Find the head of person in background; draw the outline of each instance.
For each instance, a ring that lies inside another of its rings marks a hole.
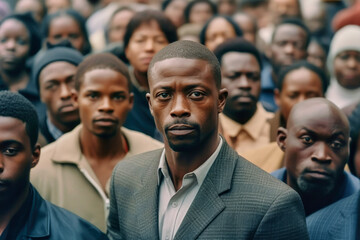
[[[268,121],[274,114],[266,112],[262,105],[258,102],[261,89],[261,77],[262,61],[260,53],[254,45],[242,38],[235,38],[227,41],[218,46],[214,52],[220,62],[222,77],[222,86],[228,90],[228,95],[223,113],[220,117],[221,122],[220,131],[230,146],[233,147],[240,155],[252,148],[256,148],[269,143],[270,127]]]
[[[275,95],[275,100],[279,108],[281,118],[280,126],[285,126],[289,116],[291,110],[296,103],[303,101],[309,98],[320,97],[324,97],[328,84],[328,78],[324,71],[316,66],[304,60],[305,61],[300,61],[283,69],[282,70],[279,75],[277,87],[274,91]]]
[[[303,201],[305,212],[307,216],[318,210],[327,206],[360,190],[360,184],[358,179],[352,175],[344,171],[345,164],[347,163],[349,152],[350,134],[349,123],[344,113],[331,102],[323,98],[313,98],[301,102],[294,106],[288,118],[286,129],[281,126],[278,130],[278,134],[277,141],[279,146],[284,153],[284,160],[285,168],[278,170],[272,174],[286,183],[299,193]]]
[[[56,12],[60,10],[70,9],[72,6],[72,1],[70,0],[44,0],[48,15]]]
[[[200,39],[199,37],[200,33],[203,28],[203,25],[199,24],[193,24],[189,23],[183,25],[177,29],[179,40],[187,40],[194,41],[200,43]]]
[[[258,26],[259,29],[267,26],[269,22],[268,17],[268,0],[241,0],[239,6],[242,12],[246,13],[253,17],[253,18],[257,20]]]
[[[40,95],[41,100],[46,106],[46,114],[40,118],[40,130],[43,135],[49,144],[59,138],[62,134],[70,131],[80,123],[77,103],[75,101],[76,92],[75,87],[74,76],[77,70],[77,67],[83,59],[82,54],[76,50],[68,47],[63,47],[59,46],[45,51],[38,60],[37,64],[33,66],[33,79],[35,79]]]
[[[187,5],[188,1],[186,0],[164,0],[161,6],[162,10],[168,18],[172,21],[174,25],[178,28],[185,23],[185,19],[184,12],[185,8]]]
[[[277,81],[278,74],[282,67],[288,66],[300,60],[305,60],[307,56],[307,48],[309,44],[310,40],[310,33],[308,29],[304,23],[300,20],[296,19],[285,19],[275,27],[272,37],[271,43],[269,51],[269,56],[271,64],[273,69],[272,74],[273,81],[276,83]]]
[[[50,14],[45,17],[42,25],[42,29],[43,39],[50,43],[54,45],[67,39],[71,43],[73,47],[79,51],[84,55],[91,53],[91,45],[89,41],[88,35],[85,24],[85,19],[76,11],[72,9],[67,9],[65,10],[61,10],[54,13]]]
[[[358,103],[355,108],[348,117],[348,118],[350,125],[350,135],[351,139],[350,146],[350,153],[348,163],[351,173],[359,178],[360,178],[360,103]]]
[[[14,11],[16,13],[21,13],[30,12],[32,13],[35,20],[39,23],[41,23],[43,19],[47,12],[47,10],[45,4],[43,0],[20,0],[16,3]]]
[[[242,31],[238,25],[231,18],[227,16],[215,16],[210,19],[207,22],[200,33],[200,43],[204,44],[209,50],[214,51],[216,47],[225,41],[232,38],[239,37],[243,35]]]
[[[26,87],[30,79],[30,71],[26,65],[28,59],[37,53],[41,46],[41,37],[38,31],[38,24],[33,18],[31,13],[20,13],[16,14],[10,15],[0,22],[0,72],[2,88],[8,89],[12,91],[16,91]]]
[[[106,27],[104,34],[105,34],[105,39],[107,44],[112,43],[123,43],[123,41],[127,25],[133,16],[134,16],[135,12],[134,10],[128,7],[121,7],[114,11],[114,12],[111,16],[107,26]]]
[[[218,14],[223,15],[232,16],[237,10],[238,9],[237,2],[236,0],[218,0],[217,3]]]
[[[307,61],[326,71],[326,67],[327,51],[326,47],[320,41],[317,37],[312,37],[308,46],[307,51],[308,55],[307,57]]]
[[[177,40],[176,28],[172,23],[162,12],[155,10],[146,10],[141,12],[136,13],[127,26],[126,32],[124,38],[124,48],[126,57],[134,70],[134,74],[141,87],[148,89],[147,74],[148,67],[154,55],[163,48],[169,44]]]
[[[269,0],[268,10],[270,15],[271,15],[271,19],[273,24],[277,24],[281,22],[283,20],[287,18],[293,18],[302,19],[302,15],[301,11],[300,0]]]
[[[348,25],[336,32],[331,42],[331,43],[327,60],[327,65],[331,78],[330,85],[326,97],[341,108],[360,101],[360,40],[360,26]]]
[[[258,29],[257,24],[257,20],[252,16],[247,13],[243,12],[236,12],[232,17],[232,18],[238,25],[242,31],[243,33],[243,37],[248,41],[255,45],[257,40],[257,33]]]
[[[213,16],[217,14],[217,8],[215,4],[212,1],[208,0],[192,0],[194,1],[190,1],[184,10],[185,22],[185,23],[189,23],[204,24]]]

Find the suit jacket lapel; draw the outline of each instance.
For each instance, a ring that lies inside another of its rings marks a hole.
[[[207,227],[209,223],[221,213],[224,209],[225,205],[219,195],[225,191],[230,190],[232,178],[238,156],[234,151],[233,152],[224,140],[223,145],[216,160],[210,170],[197,195],[189,209],[185,217],[176,234],[174,239],[196,239],[202,231]]]
[[[154,156],[149,159],[144,159],[144,161],[152,161],[152,163],[144,174],[142,180],[143,187],[139,189],[139,190],[135,196],[136,204],[137,204],[135,213],[138,219],[138,225],[140,232],[141,239],[159,239],[158,224],[158,189],[157,170],[162,150],[154,152]]]

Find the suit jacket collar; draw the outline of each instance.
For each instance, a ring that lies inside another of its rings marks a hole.
[[[208,225],[216,216],[222,212],[225,207],[220,195],[231,188],[232,177],[238,157],[237,153],[231,149],[223,138],[224,142],[218,156],[208,173],[200,189],[177,232],[174,239],[195,239]],[[138,211],[135,214],[139,217],[138,221],[141,239],[146,239],[150,236],[154,236],[154,239],[159,239],[158,224],[158,181],[156,172],[158,167],[162,150],[158,150],[154,152],[153,158],[156,160],[151,162],[142,178],[142,186],[136,194],[135,199]]]

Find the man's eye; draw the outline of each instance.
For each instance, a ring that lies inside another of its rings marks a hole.
[[[191,92],[189,96],[194,99],[199,100],[203,98],[204,97],[204,93],[203,93],[199,91],[195,91]]]
[[[302,136],[301,139],[303,142],[303,143],[307,144],[311,144],[313,141],[313,140],[310,136],[306,135],[307,136]]]
[[[97,99],[98,98],[98,94],[94,93],[90,93],[89,95],[88,93],[88,98],[93,99]]]
[[[157,94],[157,97],[163,99],[168,99],[170,96],[170,94],[165,92],[160,92],[162,93]]]
[[[331,146],[330,144],[331,148],[337,149],[341,148],[344,144],[342,142],[338,141],[335,141],[331,142]]]
[[[5,149],[4,149],[3,153],[8,156],[13,156],[17,154],[18,153],[17,149],[13,148],[7,148]]]

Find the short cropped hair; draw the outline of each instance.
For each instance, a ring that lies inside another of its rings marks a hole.
[[[90,55],[83,60],[78,66],[78,68],[74,78],[75,80],[75,87],[78,92],[83,82],[84,75],[88,72],[95,69],[110,69],[119,73],[126,77],[128,85],[129,92],[131,91],[130,88],[130,78],[128,70],[128,67],[118,58],[114,55],[110,53],[96,53],[98,54],[94,54]]]
[[[192,41],[182,40],[173,43],[160,50],[153,58],[150,63],[148,73],[149,77],[152,73],[152,69],[155,63],[168,59],[174,58],[197,59],[206,61],[210,65],[212,69],[213,75],[217,88],[220,89],[221,83],[221,73],[220,66],[219,62],[214,54],[207,48],[203,45]]]
[[[322,90],[324,95],[326,91],[329,83],[329,80],[325,72],[320,68],[305,60],[303,60],[295,63],[289,66],[285,67],[280,71],[279,76],[277,83],[277,87],[280,92],[281,92],[284,82],[285,77],[291,72],[298,69],[304,68],[309,70],[319,76],[322,84]]]
[[[222,62],[222,58],[226,53],[231,52],[235,52],[248,53],[254,56],[258,62],[261,70],[262,66],[262,61],[260,52],[258,50],[253,44],[241,37],[237,37],[237,38],[230,39],[224,42],[217,47],[214,51],[214,53],[220,63]]]
[[[156,10],[152,10],[148,9],[150,10],[146,10],[139,12],[135,13],[135,14],[128,24],[126,28],[126,31],[124,37],[124,49],[126,49],[133,34],[139,26],[145,23],[149,23],[152,21],[156,21],[159,26],[159,27],[164,34],[169,43],[170,43],[174,42],[178,40],[177,31],[175,25],[167,18],[163,12]]]
[[[217,14],[217,7],[214,3],[209,0],[194,0],[190,2],[189,2],[187,6],[186,6],[184,10],[184,14],[185,22],[188,23],[189,23],[190,13],[192,9],[196,4],[201,3],[205,3],[209,5],[214,15]]]
[[[272,35],[271,42],[273,42],[274,38],[279,27],[280,27],[283,25],[288,24],[295,25],[301,28],[305,31],[306,35],[305,43],[305,47],[304,49],[306,50],[310,42],[311,37],[311,33],[309,29],[302,20],[295,18],[286,18],[276,25]]]
[[[348,163],[350,169],[353,174],[355,175],[360,173],[356,173],[355,164],[354,159],[355,161],[355,156],[357,151],[360,151],[360,149],[357,149],[358,142],[360,131],[360,103],[358,103],[355,108],[350,114],[348,118],[350,125],[350,135],[351,139],[350,146],[350,151]]]
[[[206,32],[208,28],[208,27],[212,21],[218,18],[222,18],[226,20],[229,24],[231,24],[236,34],[236,36],[240,37],[243,36],[243,33],[241,29],[237,23],[231,18],[227,16],[217,15],[215,16],[214,16],[206,22],[206,23],[203,27],[201,31],[199,36],[200,42],[201,43],[205,45],[206,39]]]
[[[0,91],[0,116],[5,117],[10,117],[18,119],[25,123],[25,129],[27,134],[29,138],[32,149],[34,149],[37,141],[39,132],[38,127],[38,118],[37,113],[33,105],[23,96],[18,93],[13,92],[9,91]]]

